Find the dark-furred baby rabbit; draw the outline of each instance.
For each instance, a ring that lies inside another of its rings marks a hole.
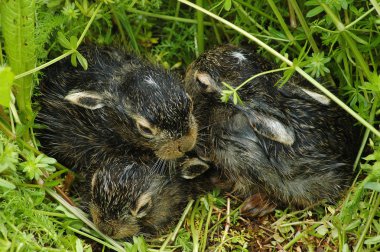
[[[163,231],[172,224],[177,222],[189,200],[212,189],[213,181],[212,169],[208,170],[203,175],[198,175],[209,168],[207,164],[195,158],[186,159],[182,164],[185,169],[177,167],[174,169],[155,169],[155,166],[160,165],[158,161],[153,159],[145,165],[130,165],[127,161],[127,166],[123,161],[110,163],[110,167],[102,167],[95,172],[92,179],[91,190],[91,198],[89,201],[89,207],[94,223],[98,226],[101,231],[110,236],[118,239],[140,234],[149,235],[154,235]],[[189,178],[187,172],[189,168],[201,171],[192,175],[196,178],[190,179],[186,179],[182,177]],[[184,175],[181,171],[185,171]]]
[[[88,70],[84,70],[80,67],[73,67],[68,59],[49,67],[41,84],[41,95],[39,99],[41,107],[36,121],[46,126],[38,132],[39,139],[45,152],[54,157],[67,166],[83,169],[89,169],[92,165],[102,166],[102,162],[109,164],[114,157],[127,156],[131,162],[141,163],[148,156],[152,154],[161,159],[168,160],[178,158],[194,147],[197,136],[197,125],[192,114],[192,101],[184,90],[179,77],[169,73],[162,68],[138,57],[113,48],[98,48],[94,46],[85,46],[79,50],[88,61]]]
[[[226,103],[220,100],[224,88],[223,81],[235,88],[252,76],[271,69],[271,65],[260,56],[248,50],[229,45],[223,45],[204,53],[189,66],[186,74],[185,89],[194,100],[194,112],[200,128],[196,150],[200,155],[210,159],[235,185],[234,190],[244,197],[252,196],[245,203],[242,210],[253,215],[264,214],[274,209],[275,205],[304,207],[325,199],[332,202],[349,186],[353,176],[352,167],[355,154],[353,123],[350,117],[328,98],[314,89],[304,80],[294,75],[282,88],[275,87],[276,82],[281,78],[280,74],[266,74],[253,79],[237,91],[243,103],[235,105],[231,100]]]

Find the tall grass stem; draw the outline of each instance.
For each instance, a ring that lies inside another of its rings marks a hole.
[[[314,52],[319,52],[319,49],[312,35],[312,33],[306,21],[298,4],[296,0],[288,0],[291,5],[292,6],[301,25],[312,48]]]
[[[273,0],[267,0],[267,2],[272,9],[274,13],[278,20],[281,27],[285,33],[286,37],[291,41],[291,43],[299,47],[299,46],[296,41],[294,37],[290,31],[287,24],[285,22],[281,14]]]
[[[198,47],[197,54],[199,55],[204,52],[204,13],[198,10],[196,11],[197,29],[197,49]],[[203,0],[196,0],[196,3],[197,5],[202,7],[203,5]]]
[[[366,223],[364,227],[361,231],[361,233],[360,237],[355,246],[353,252],[356,252],[363,251],[362,248],[364,241],[365,238],[375,216],[379,209],[380,201],[380,194],[376,192],[374,192],[375,194],[375,199],[371,207],[371,209],[368,216],[366,220]]]

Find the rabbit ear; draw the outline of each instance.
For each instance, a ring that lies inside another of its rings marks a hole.
[[[92,91],[73,91],[75,92],[70,92],[64,99],[69,101],[70,103],[89,109],[93,110],[101,108],[105,106],[103,102],[103,97],[99,93]]]
[[[283,122],[287,120],[285,118],[281,118],[281,119],[276,116],[278,111],[274,111],[277,113],[264,113],[261,111],[257,111],[253,109],[249,110],[245,110],[245,114],[246,114],[250,124],[255,131],[259,134],[274,141],[287,145],[292,145],[295,140],[295,135],[293,127],[292,127],[285,122]]]
[[[329,105],[330,103],[330,99],[326,96],[309,90],[304,88],[301,88],[301,90],[307,94],[307,95],[320,103],[324,105]]]
[[[195,78],[202,84],[205,89],[205,92],[211,93],[212,92],[217,92],[219,89],[216,82],[215,81],[208,73],[200,72],[196,71],[195,74]]]
[[[292,85],[291,83],[287,83],[278,89],[281,94],[288,97],[298,97],[305,100],[309,101],[318,102],[321,104],[325,105],[329,105],[331,101],[328,97],[324,95],[296,85]]]
[[[192,179],[202,174],[209,169],[209,165],[206,163],[197,158],[192,158],[188,159],[182,164],[181,169],[181,177],[187,179]]]

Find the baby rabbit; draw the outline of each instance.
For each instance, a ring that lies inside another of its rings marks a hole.
[[[198,175],[209,168],[207,164],[194,158],[184,161],[184,174],[181,169],[157,169],[154,167],[162,165],[162,160],[151,161],[145,165],[130,164],[128,160],[126,165],[122,160],[119,162],[114,162],[108,166],[99,168],[92,177],[91,188],[91,197],[89,205],[89,210],[94,222],[102,232],[116,239],[126,238],[135,235],[143,234],[146,235],[154,235],[162,231],[178,220],[189,200],[198,195],[206,192],[212,189],[211,176],[211,169],[200,175]],[[181,177],[190,178],[186,172],[190,170],[197,170],[200,172],[192,174],[195,178],[187,180]]]
[[[37,117],[37,122],[46,126],[38,132],[39,138],[46,153],[54,157],[67,166],[83,169],[104,162],[108,164],[112,162],[112,157],[126,156],[131,161],[142,162],[145,156],[154,153],[156,157],[166,160],[178,158],[194,147],[197,136],[197,125],[192,114],[192,101],[183,89],[180,79],[162,68],[138,57],[113,48],[98,48],[94,46],[86,46],[79,50],[88,61],[88,70],[84,70],[80,67],[73,67],[68,59],[49,67],[41,84],[41,95],[39,99],[41,109]]]
[[[231,101],[226,102],[221,101],[223,81],[235,88],[252,76],[271,69],[271,65],[258,55],[248,50],[230,45],[223,45],[204,53],[188,67],[185,82],[185,88],[194,101],[194,112],[200,128],[196,150],[200,155],[210,159],[235,185],[234,190],[244,197],[251,196],[246,201],[241,211],[253,215],[262,215],[273,210],[276,205],[292,205],[298,207],[305,207],[324,199],[334,201],[350,184],[353,175],[352,166],[355,155],[355,148],[353,136],[353,123],[350,117],[327,97],[310,87],[306,81],[294,75],[282,88],[274,87],[281,75],[272,73],[255,78],[238,90],[243,104],[235,104]]]

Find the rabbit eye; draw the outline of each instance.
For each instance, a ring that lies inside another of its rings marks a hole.
[[[146,215],[146,212],[150,206],[151,201],[150,203],[150,201],[148,202],[144,205],[139,208],[137,214],[138,218],[139,216],[142,217]]]
[[[149,122],[148,122],[144,119],[138,119],[136,122],[136,126],[141,135],[147,138],[152,138],[157,134],[157,130],[154,127],[150,126]]]
[[[151,197],[149,193],[147,194],[143,194],[137,201],[136,208],[133,210],[131,210],[131,214],[137,218],[141,218],[145,216],[147,213],[152,204]]]
[[[137,124],[137,126],[140,132],[144,135],[149,135],[147,136],[152,135],[152,136],[154,135],[153,130],[148,127],[144,126],[140,124]]]

